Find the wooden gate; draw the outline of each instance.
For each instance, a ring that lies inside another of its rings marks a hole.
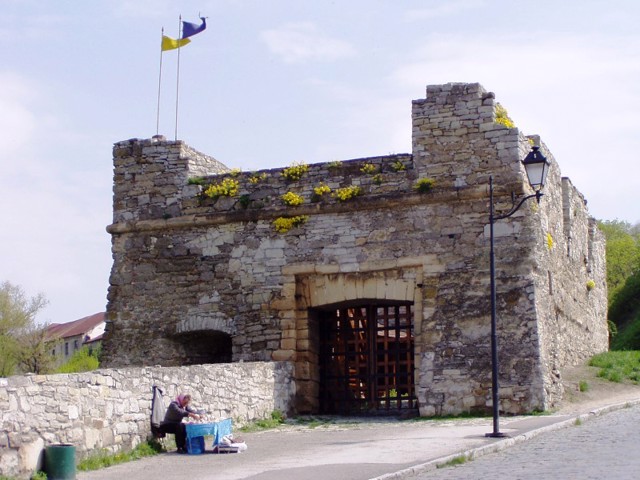
[[[320,354],[320,409],[323,414],[395,414],[417,409],[414,385],[414,338],[411,305],[407,304],[373,305],[338,308],[319,312]]]

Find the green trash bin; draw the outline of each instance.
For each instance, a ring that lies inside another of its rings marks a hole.
[[[76,451],[75,446],[68,444],[59,444],[47,446],[45,452],[45,469],[48,480],[75,480],[76,476],[76,470],[75,455]]]

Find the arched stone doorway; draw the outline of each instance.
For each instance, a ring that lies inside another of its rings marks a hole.
[[[230,363],[232,360],[232,339],[230,335],[226,333],[218,331],[193,331],[179,334],[175,336],[175,341],[182,345],[184,352],[184,365],[193,365],[215,363]]]
[[[176,332],[174,336],[174,341],[181,345],[183,352],[183,365],[193,365],[211,363],[230,363],[232,359],[234,325],[231,320],[216,312],[210,313],[194,310],[189,313],[176,327]]]
[[[319,345],[319,371],[320,375],[319,402],[320,412],[327,414],[395,414],[418,410],[414,384],[414,334],[411,303],[398,303],[379,301],[371,301],[364,303],[346,302],[342,304],[319,308],[316,313]]]
[[[423,276],[421,263],[404,263],[400,269],[396,262],[389,262],[389,269],[384,262],[377,262],[376,269],[367,270],[368,265],[362,263],[360,272],[334,272],[319,273],[316,268],[307,273],[302,266],[296,267],[291,283],[285,284],[285,288],[295,292],[294,302],[288,304],[286,299],[277,305],[282,308],[285,328],[280,351],[276,352],[276,359],[290,359],[295,362],[296,398],[297,413],[380,414],[417,413],[418,403],[416,392],[417,366],[421,343],[415,340],[420,336],[424,303],[422,298]]]

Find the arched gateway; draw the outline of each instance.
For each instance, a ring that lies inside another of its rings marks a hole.
[[[317,327],[319,331],[319,368],[320,374],[319,409],[322,414],[360,414],[417,412],[417,405],[414,382],[414,335],[411,305],[373,301],[348,302],[316,309],[311,315],[317,317]]]

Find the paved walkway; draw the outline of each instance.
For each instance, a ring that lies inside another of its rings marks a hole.
[[[435,470],[437,466],[459,455],[472,455],[477,459],[467,464],[471,467],[483,468],[479,457],[504,450],[544,433],[563,428],[558,434],[561,443],[562,436],[591,430],[581,430],[596,420],[606,423],[614,412],[627,413],[626,404],[638,405],[633,411],[640,409],[640,398],[613,405],[603,405],[590,411],[561,415],[501,418],[501,431],[510,437],[503,439],[486,438],[485,434],[492,431],[491,418],[461,420],[377,421],[331,424],[313,429],[306,427],[290,427],[280,430],[241,435],[249,447],[247,451],[239,454],[220,454],[184,455],[169,453],[92,472],[78,472],[77,480],[118,480],[122,478],[180,480],[226,479],[279,480],[286,478],[304,478],[308,480],[325,480],[329,478],[344,480],[385,480],[405,478],[438,478],[430,475],[444,475],[448,478],[481,478],[474,473],[457,477],[448,476],[457,469]],[[534,452],[520,462],[520,468],[538,457]],[[597,436],[583,439],[582,446],[598,442]],[[578,429],[571,428],[577,417],[585,424]],[[509,475],[495,475],[498,478],[516,478]],[[626,420],[622,419],[617,423],[624,424]],[[555,478],[539,476],[535,478]],[[597,478],[582,476],[578,478]]]

